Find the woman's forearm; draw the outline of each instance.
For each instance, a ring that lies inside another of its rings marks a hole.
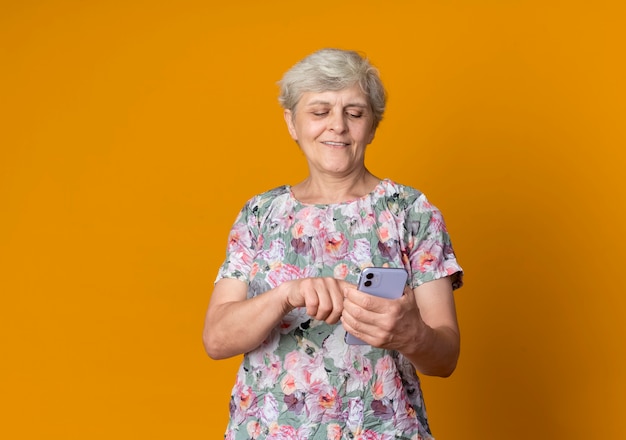
[[[416,343],[402,352],[413,364],[419,372],[425,375],[447,377],[453,373],[456,367],[460,351],[460,339],[458,331],[449,327],[442,326],[437,328],[426,327],[426,329]]]
[[[235,301],[225,301],[210,307],[206,319],[203,334],[204,347],[208,355],[214,359],[223,359],[248,352],[259,346],[265,339],[270,332],[292,308],[288,304],[280,286],[253,298]]]

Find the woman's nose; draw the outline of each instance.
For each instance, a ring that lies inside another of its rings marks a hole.
[[[328,122],[329,120],[329,129],[337,133],[343,133],[346,129],[347,125],[342,112],[332,112],[329,117]]]

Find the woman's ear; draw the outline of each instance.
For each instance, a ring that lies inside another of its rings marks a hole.
[[[284,118],[287,125],[288,130],[291,136],[296,142],[298,141],[293,118],[293,114],[290,109],[285,109],[284,112]]]

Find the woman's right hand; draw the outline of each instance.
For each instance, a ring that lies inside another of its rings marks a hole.
[[[307,278],[288,281],[283,284],[279,287],[286,290],[286,299],[289,305],[292,309],[298,307],[305,307],[308,315],[317,320],[324,321],[330,324],[334,324],[338,322],[341,317],[343,311],[344,289],[347,287],[356,287],[345,281],[327,277],[323,278]]]
[[[203,338],[205,349],[212,359],[221,359],[247,352],[259,346],[271,331],[279,324],[286,314],[297,307],[305,307],[307,314],[314,318],[332,324],[337,323],[343,311],[344,289],[353,285],[341,280],[330,278],[307,278],[284,282],[277,287],[252,298],[247,298],[248,284],[236,279],[221,279],[215,284],[206,314]]]

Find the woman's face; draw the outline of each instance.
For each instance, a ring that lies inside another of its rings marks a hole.
[[[336,176],[347,175],[364,167],[364,155],[366,147],[373,140],[375,132],[373,115],[367,98],[358,85],[337,91],[315,92],[307,92],[302,95],[294,111],[285,110],[284,114],[290,135],[298,143],[305,155],[312,173],[319,172]]]

